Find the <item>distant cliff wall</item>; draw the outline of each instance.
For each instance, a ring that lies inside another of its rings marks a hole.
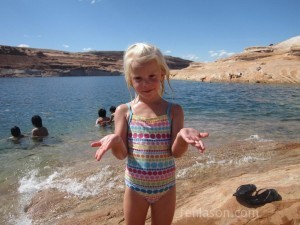
[[[171,79],[190,80],[205,82],[221,82],[244,83],[265,83],[278,84],[276,83],[300,84],[300,35],[287,40],[274,45],[264,46],[247,47],[243,52],[234,55],[230,57],[207,63],[198,62],[194,62],[175,57],[165,56],[167,63],[171,70]],[[123,74],[123,51],[97,51],[82,53],[73,53],[61,51],[43,49],[23,48],[8,46],[0,46],[0,77],[21,77],[44,76],[114,76]]]
[[[34,77],[39,77],[60,76],[118,76],[122,75],[122,73],[118,71],[107,71],[95,69],[70,69],[66,70],[56,69],[48,70],[28,69],[0,69],[0,73],[2,77],[29,77],[27,76]]]
[[[28,77],[51,76],[112,76],[121,75],[123,72],[123,56],[124,52],[120,51],[95,51],[83,53],[73,53],[62,51],[50,50],[44,49],[24,48],[8,46],[0,46],[0,77]],[[181,69],[189,66],[192,61],[170,56],[166,56],[167,63],[171,69]]]

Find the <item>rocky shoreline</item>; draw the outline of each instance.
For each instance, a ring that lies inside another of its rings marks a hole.
[[[171,79],[190,80],[204,82],[248,83],[285,84],[300,84],[300,35],[274,45],[264,46],[248,47],[242,52],[234,55],[230,57],[207,63],[199,62],[194,62],[176,57],[166,56],[166,60],[171,70]],[[119,76],[123,73],[122,69],[123,51],[98,51],[79,53],[74,53],[63,51],[5,46],[0,46],[0,77],[36,77],[59,76]]]
[[[200,155],[191,149],[186,155],[176,161],[177,167],[177,206],[173,225],[224,224],[238,225],[245,224],[298,224],[300,220],[300,186],[299,182],[300,176],[300,143],[252,142],[246,143],[234,143],[207,150],[206,154]],[[61,192],[57,189],[48,189],[38,192],[29,205],[26,206],[25,211],[28,216],[32,220],[32,224],[71,224],[85,225],[98,224],[125,224],[123,214],[122,204],[124,187],[122,187],[124,162],[112,159],[115,176],[120,175],[114,189],[104,191],[99,195],[92,197],[81,198],[65,192]],[[282,200],[255,207],[241,204],[232,195],[238,186],[252,182],[259,188],[274,188],[281,194]],[[79,181],[99,171],[99,162],[89,161],[87,162],[79,162],[75,165],[71,176],[76,177]],[[151,224],[151,218],[149,214],[146,224]],[[117,188],[120,184],[122,188]]]

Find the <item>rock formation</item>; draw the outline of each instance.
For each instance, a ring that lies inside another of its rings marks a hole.
[[[205,180],[210,179],[203,175],[201,179],[192,182],[186,181],[186,187],[184,193],[192,193],[185,199],[178,201],[178,207],[174,219],[174,225],[187,225],[210,224],[221,225],[225,224],[236,225],[240,225],[244,224],[251,225],[260,225],[299,224],[300,220],[300,183],[298,182],[300,169],[299,164],[299,159],[300,147],[299,143],[287,144],[289,145],[261,143],[261,146],[257,145],[249,148],[245,152],[251,151],[256,148],[256,153],[268,149],[268,153],[264,153],[265,160],[255,162],[251,165],[242,164],[238,168],[232,165],[227,168],[222,166],[216,176],[218,179],[211,181],[207,184],[203,184]],[[281,197],[281,201],[276,201],[262,205],[249,205],[243,202],[239,202],[233,194],[238,187],[243,184],[255,184],[257,189],[272,188],[277,190]],[[226,147],[224,153],[225,155],[229,153],[231,148]],[[188,186],[192,183],[193,187]],[[241,149],[236,150],[241,151]]]
[[[44,49],[24,48],[8,46],[0,46],[0,77],[27,77],[50,76],[101,76],[122,75],[123,51],[94,51],[83,53],[73,53],[64,51],[48,50]],[[189,66],[191,61],[169,56],[166,56],[167,62],[171,69],[180,69]]]
[[[287,40],[274,45],[264,46],[248,47],[241,53],[236,54],[230,57],[218,60],[210,63],[194,62],[170,56],[166,56],[167,63],[170,66],[172,79],[191,80],[206,82],[229,82],[252,83],[287,83],[300,84],[300,35]],[[74,53],[63,51],[5,46],[0,46],[0,77],[17,77],[40,76],[95,76],[118,75],[122,75],[123,51],[95,51],[83,53]]]
[[[218,60],[214,62],[208,63],[192,62],[190,66],[181,70],[172,70],[172,77],[175,79],[180,79],[193,80],[205,82],[244,82],[255,83],[291,83],[300,84],[300,36],[297,36],[277,44],[264,47],[250,47],[245,49],[243,53],[236,54],[230,57]]]

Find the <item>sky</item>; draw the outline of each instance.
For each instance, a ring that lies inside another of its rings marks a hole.
[[[156,45],[164,54],[200,62],[209,62],[241,52],[247,47],[256,46],[268,46],[300,35],[300,0],[155,0],[0,0],[0,45],[4,45],[47,49],[60,50],[71,52],[102,51],[124,51],[132,44],[138,42],[144,42]]]

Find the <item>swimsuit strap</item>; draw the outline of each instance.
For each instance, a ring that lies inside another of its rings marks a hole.
[[[171,120],[172,122],[170,112],[171,111],[172,103],[168,102],[167,112],[167,116],[170,124],[171,126]]]
[[[126,103],[127,106],[129,110],[129,112],[128,125],[129,125],[131,121],[133,113],[131,107],[130,103]]]
[[[167,111],[167,116],[170,124],[171,124],[171,120],[172,122],[170,112],[171,111],[172,103],[168,102]],[[126,103],[127,106],[129,110],[129,113],[128,124],[130,124],[132,117],[133,114],[132,109],[130,103]]]

